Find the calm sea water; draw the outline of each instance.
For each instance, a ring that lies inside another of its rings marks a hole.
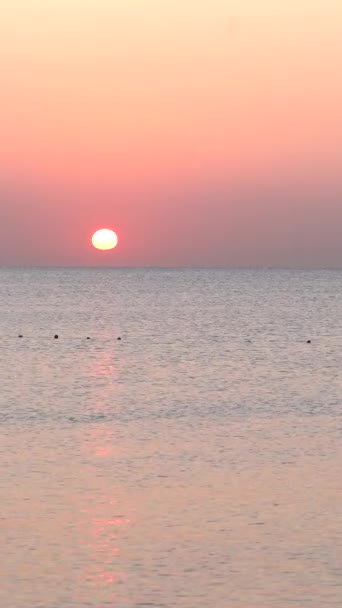
[[[0,605],[4,608],[174,608],[287,608],[291,607],[330,608],[342,606],[342,272],[185,270],[7,269],[0,270],[0,459],[0,537],[3,556],[0,574]]]

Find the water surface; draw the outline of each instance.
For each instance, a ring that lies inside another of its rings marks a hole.
[[[0,374],[1,540],[3,556],[0,578],[0,606],[15,608],[134,608],[146,606],[161,608],[288,608],[294,606],[329,608],[342,605],[342,416],[342,273],[337,271],[112,270],[86,269],[4,269],[0,271]]]

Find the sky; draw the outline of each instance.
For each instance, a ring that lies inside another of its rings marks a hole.
[[[13,0],[0,4],[0,265],[229,266],[342,267],[342,3],[338,0]],[[119,237],[119,245],[113,252],[98,252],[91,247],[91,234],[102,226],[115,229]]]

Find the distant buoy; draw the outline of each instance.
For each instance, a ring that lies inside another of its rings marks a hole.
[[[23,338],[23,335],[20,334],[18,337],[19,338]]]
[[[54,339],[58,339],[60,337],[56,334],[54,337]]]
[[[311,340],[307,340],[307,344],[310,344],[311,342]]]
[[[121,337],[118,337],[117,340],[120,341],[121,341]]]
[[[85,338],[88,340],[90,340],[90,337]]]

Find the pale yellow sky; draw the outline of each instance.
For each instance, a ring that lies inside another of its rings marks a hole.
[[[83,0],[13,0],[0,8],[1,71],[2,75],[2,140],[8,150],[2,163],[27,167],[67,163],[69,171],[86,162],[106,170],[113,160],[124,168],[142,164],[148,173],[170,164],[206,167],[211,171],[224,172],[231,164],[252,169],[279,157],[279,162],[290,162],[288,156],[294,154],[296,161],[324,163],[328,154],[332,161],[341,137],[340,109],[342,102],[341,55],[342,3],[330,0],[274,2],[270,0],[199,1]]]

